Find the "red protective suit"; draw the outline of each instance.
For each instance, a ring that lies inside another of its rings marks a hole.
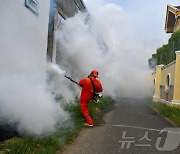
[[[94,91],[93,88],[91,81],[88,77],[86,78],[84,78],[79,81],[79,85],[82,87],[80,99],[80,107],[82,112],[86,119],[87,124],[92,125],[93,125],[93,121],[89,114],[88,105],[89,100],[91,100],[93,96]],[[92,80],[94,84],[95,88],[95,92],[102,92],[103,90],[102,86],[100,81],[94,77],[90,77]]]

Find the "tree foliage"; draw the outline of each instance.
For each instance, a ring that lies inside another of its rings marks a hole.
[[[153,63],[151,63],[151,61],[156,60],[157,64],[158,65],[162,64],[166,65],[175,60],[176,58],[175,51],[176,51],[180,50],[180,30],[179,30],[175,32],[171,35],[171,36],[168,41],[168,44],[164,45],[156,50],[156,53],[151,56],[153,57],[149,59],[149,63],[150,67],[154,67]]]

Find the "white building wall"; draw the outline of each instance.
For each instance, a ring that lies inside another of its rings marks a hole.
[[[180,30],[180,19],[178,19],[176,24],[175,25],[174,31]]]
[[[26,0],[1,0],[0,5],[0,74],[20,74],[28,72],[28,73],[33,72],[40,71],[45,72],[46,66],[47,45],[48,27],[50,0],[37,0],[39,3],[39,16],[36,15],[24,5]]]

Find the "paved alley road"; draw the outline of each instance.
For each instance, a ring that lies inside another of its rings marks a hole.
[[[172,151],[163,150],[163,148],[167,133],[166,132],[159,134],[162,129],[169,127],[174,127],[173,125],[161,117],[144,102],[142,100],[130,99],[121,99],[110,106],[104,111],[100,115],[96,122],[95,127],[91,128],[84,128],[79,134],[72,145],[67,146],[67,147],[63,153],[66,154],[114,154],[118,153],[127,154],[154,154],[158,153],[167,154],[180,154],[180,147],[179,147]],[[160,142],[157,141],[157,138],[159,138]]]

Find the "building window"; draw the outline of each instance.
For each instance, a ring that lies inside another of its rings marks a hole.
[[[168,74],[167,77],[167,86],[171,85],[170,84],[170,74]]]
[[[168,74],[166,79],[166,83],[165,88],[167,92],[168,92],[170,88],[171,80],[170,74]]]
[[[37,15],[39,15],[39,2],[36,0],[25,0],[25,6],[31,10],[31,11]]]
[[[156,80],[155,78],[153,81],[153,92],[155,92]]]

